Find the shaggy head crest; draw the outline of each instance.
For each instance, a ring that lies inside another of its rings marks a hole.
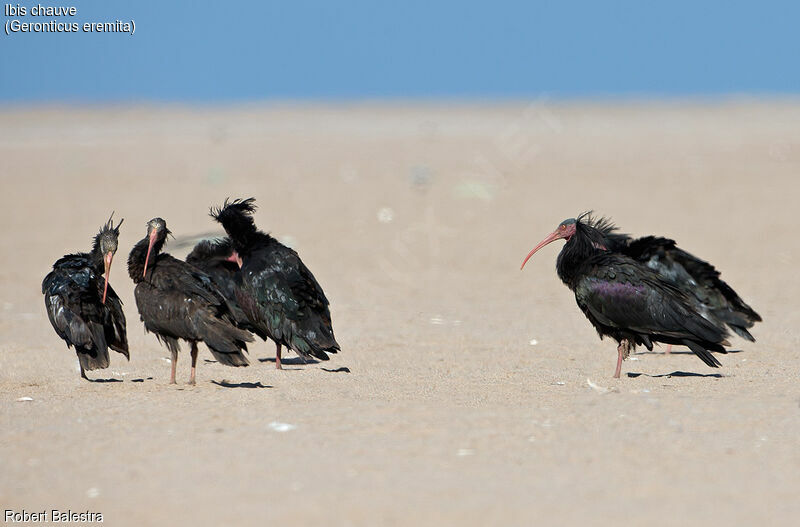
[[[618,227],[612,222],[610,218],[604,217],[593,217],[594,211],[590,210],[583,213],[578,216],[576,221],[584,225],[599,231],[603,234],[606,235],[610,234],[618,230]]]
[[[256,211],[255,198],[251,198],[245,199],[236,199],[232,201],[227,197],[222,207],[211,207],[210,214],[212,218],[219,222],[223,222],[225,218],[232,215],[243,216],[250,216]]]
[[[114,211],[109,218],[109,219],[94,238],[93,249],[98,251],[104,254],[109,252],[116,253],[118,241],[120,227],[124,221],[124,219],[120,220],[118,224],[114,227],[113,220]]]
[[[217,222],[221,223],[228,235],[233,241],[237,251],[241,251],[245,247],[252,243],[258,232],[252,216],[256,209],[254,197],[246,199],[238,199],[231,201],[227,198],[222,207],[211,209],[210,214]]]

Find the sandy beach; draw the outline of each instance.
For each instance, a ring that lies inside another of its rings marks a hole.
[[[642,525],[796,525],[800,514],[800,363],[797,201],[800,194],[800,102],[731,99],[657,102],[587,102],[271,104],[222,107],[165,106],[5,107],[0,114],[0,179],[5,200],[0,210],[0,500],[4,510],[101,512],[106,525]],[[169,385],[169,353],[140,323],[125,260],[151,217],[162,216],[175,236],[164,250],[183,258],[200,237],[223,234],[207,213],[226,197],[256,197],[256,224],[296,249],[326,290],[341,351],[328,362],[305,364],[289,353],[285,371],[274,370],[274,345],[259,341],[250,346],[250,367],[226,368],[201,345],[197,386],[187,386],[190,358],[185,344],[178,362],[178,386]],[[613,380],[617,344],[600,340],[553,269],[561,243],[544,248],[520,271],[523,256],[561,221],[589,209],[613,218],[625,233],[665,235],[718,267],[724,279],[765,318],[753,330],[756,344],[732,337],[731,353],[717,356],[724,367],[712,370],[686,349],[637,351]],[[80,380],[76,356],[53,331],[44,308],[40,281],[62,254],[90,249],[91,239],[113,210],[124,222],[110,280],[125,304],[131,360],[112,352],[110,369],[88,373],[98,383]]]

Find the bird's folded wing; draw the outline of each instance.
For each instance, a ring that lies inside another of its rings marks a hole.
[[[276,256],[257,278],[256,282],[259,301],[280,309],[284,316],[292,320],[297,320],[307,317],[310,312],[327,312],[328,301],[321,287],[312,274],[295,253],[291,251]]]
[[[595,269],[592,275],[582,278],[576,288],[576,298],[600,323],[612,327],[629,329],[636,332],[650,334],[654,333],[677,337],[691,336],[692,332],[686,329],[687,320],[699,316],[687,308],[684,296],[666,284],[662,284],[648,276],[647,269],[616,267]]]

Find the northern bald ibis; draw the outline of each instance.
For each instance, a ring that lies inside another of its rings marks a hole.
[[[192,364],[189,384],[195,384],[196,363],[198,352],[197,342],[203,341],[217,361],[228,366],[248,366],[248,361],[242,352],[247,351],[246,343],[253,340],[250,333],[237,327],[231,310],[223,294],[213,283],[210,277],[198,268],[161,251],[169,231],[165,221],[159,217],[148,221],[146,236],[134,246],[129,255],[128,264],[129,275],[136,284],[134,292],[138,310],[146,330],[155,334],[158,340],[170,350],[172,359],[170,384],[175,384],[176,368],[180,338],[190,343]]]
[[[276,344],[276,368],[281,369],[281,347],[285,346],[297,352],[302,358],[307,359],[312,356],[322,360],[329,360],[328,354],[341,350],[334,336],[328,301],[320,285],[295,251],[285,246],[269,235],[256,228],[252,215],[256,209],[254,198],[244,200],[226,201],[221,208],[212,209],[211,215],[223,226],[233,243],[242,273],[243,286],[237,298],[242,309],[254,326],[272,339]]]
[[[108,347],[130,359],[126,331],[126,322],[121,301],[109,282],[110,271],[113,257],[118,247],[119,228],[124,220],[114,226],[111,217],[94,238],[91,252],[66,255],[54,263],[53,269],[43,280],[42,286],[48,318],[56,332],[66,343],[68,348],[73,346],[79,359],[81,377],[88,380],[85,371],[108,368],[109,364]]]
[[[726,353],[728,331],[724,325],[713,317],[706,317],[695,299],[663,278],[654,270],[626,255],[609,251],[603,229],[606,220],[595,220],[588,213],[564,221],[529,253],[522,264],[522,268],[537,250],[552,242],[563,238],[566,242],[558,256],[556,268],[559,278],[574,292],[577,303],[601,337],[610,336],[618,342],[618,359],[614,377],[619,379],[622,362],[637,345],[641,344],[651,351],[654,342],[685,345],[710,367],[719,367],[720,363],[710,352]]]

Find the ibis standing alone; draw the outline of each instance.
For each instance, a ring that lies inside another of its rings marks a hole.
[[[56,332],[66,343],[68,348],[74,347],[79,360],[81,377],[88,380],[85,371],[108,368],[109,364],[109,347],[125,356],[129,361],[129,353],[126,332],[126,322],[121,301],[109,283],[111,264],[118,247],[119,228],[122,220],[115,227],[110,217],[94,239],[91,252],[66,255],[54,263],[52,271],[44,278],[42,286],[48,318]]]
[[[328,354],[341,350],[334,336],[328,301],[320,285],[295,251],[283,245],[271,236],[257,229],[251,215],[255,212],[254,198],[244,200],[226,201],[220,209],[212,209],[212,217],[222,224],[231,240],[242,272],[243,287],[237,294],[240,306],[253,325],[272,339],[276,344],[276,368],[281,369],[281,347],[285,346],[297,352],[302,358],[307,359],[312,356],[322,360],[329,360]]]
[[[236,327],[234,318],[224,296],[206,273],[189,264],[161,251],[169,231],[165,221],[160,218],[154,218],[147,223],[147,235],[135,245],[129,255],[128,266],[129,274],[136,285],[134,290],[137,307],[146,330],[153,333],[171,351],[172,359],[170,384],[175,384],[176,367],[180,338],[191,344],[191,371],[189,384],[195,384],[196,363],[198,352],[197,342],[203,341],[219,363],[230,366],[248,366],[248,361],[242,352],[247,350],[246,343],[254,340],[249,332]]]
[[[556,267],[559,278],[574,292],[578,305],[602,337],[609,336],[618,342],[618,358],[614,377],[619,379],[622,362],[637,345],[641,344],[651,351],[654,342],[685,345],[710,367],[719,367],[720,363],[710,352],[726,353],[728,330],[712,317],[706,318],[697,302],[686,293],[665,280],[655,271],[626,255],[609,251],[603,230],[606,220],[594,220],[587,212],[576,219],[566,219],[527,255],[521,267],[542,247],[559,239],[567,240],[558,257]]]

